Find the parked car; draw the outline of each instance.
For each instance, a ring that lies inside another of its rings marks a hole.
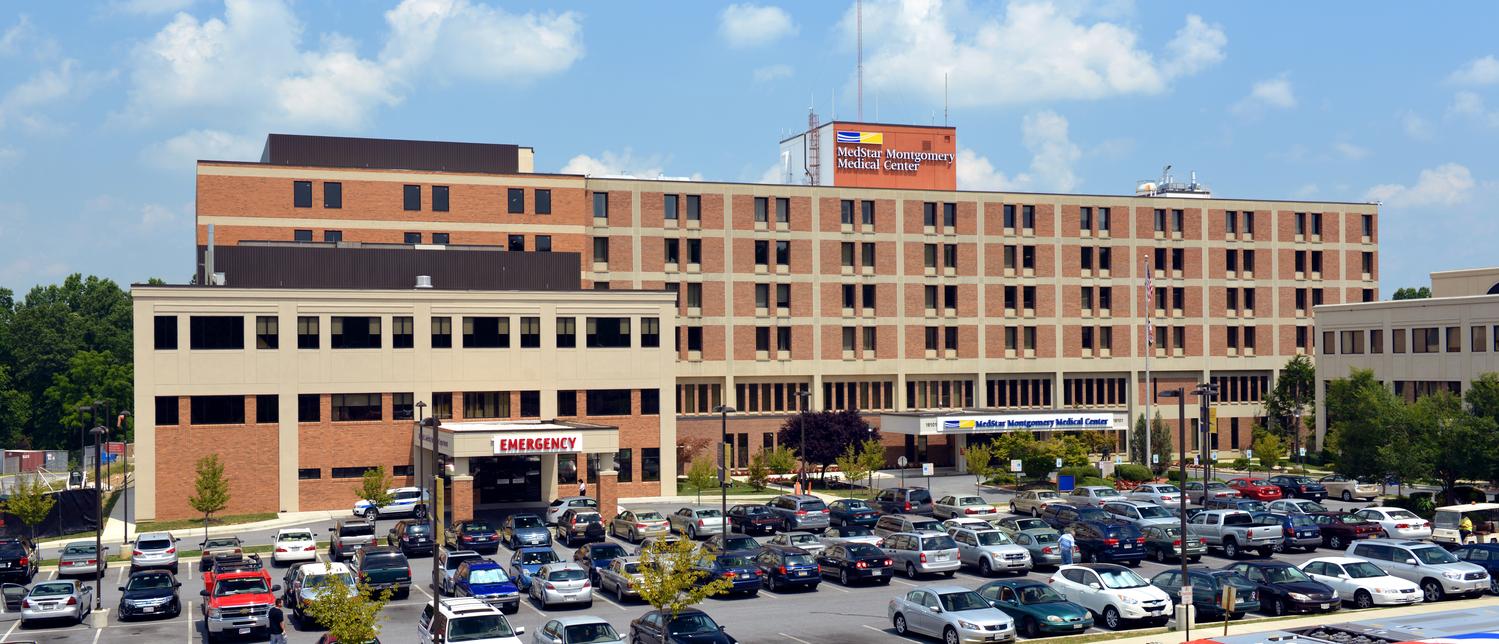
[[[765,587],[772,592],[778,592],[788,589],[816,589],[821,580],[821,575],[814,554],[797,547],[778,545],[767,545],[753,558],[763,574],[762,579]]]
[[[589,574],[580,564],[569,562],[559,562],[544,566],[537,572],[529,591],[530,598],[541,605],[542,610],[548,610],[555,604],[582,604],[586,607],[591,607],[593,602],[592,584],[589,580]]]
[[[1000,514],[998,509],[980,496],[949,495],[940,498],[933,505],[933,516],[940,519],[963,518],[970,518],[982,520],[991,520],[998,519]]]
[[[1495,577],[1499,570],[1499,544],[1491,543],[1472,543],[1457,547],[1452,553],[1457,559],[1480,566],[1489,574],[1490,586],[1490,593],[1499,594],[1499,577]]]
[[[683,537],[675,533],[669,533],[660,537],[649,537],[642,541],[637,547],[634,554],[641,555],[654,546],[657,542],[663,542],[670,544],[682,541]]]
[[[1125,494],[1126,500],[1149,503],[1168,508],[1179,507],[1184,503],[1185,497],[1183,491],[1174,484],[1166,483],[1144,483]]]
[[[754,538],[744,534],[736,533],[712,535],[701,544],[701,551],[716,554],[745,554],[758,552],[761,548],[761,544]]]
[[[41,620],[67,619],[79,624],[91,613],[94,603],[94,593],[93,588],[78,580],[54,580],[33,585],[23,600],[20,621],[23,628],[29,627]]]
[[[176,574],[179,569],[178,551],[176,546],[178,539],[167,532],[150,532],[138,534],[131,552],[130,569],[132,573],[139,570],[165,568]],[[3,541],[0,541],[0,560],[4,560],[6,549]]]
[[[874,534],[883,538],[887,538],[892,534],[902,532],[934,532],[941,533],[945,531],[940,522],[927,516],[908,514],[888,514],[880,517],[873,530]]]
[[[278,530],[273,542],[273,549],[271,555],[272,565],[287,565],[294,562],[316,561],[318,557],[317,552],[316,538],[311,530],[303,528],[283,528]]]
[[[1084,562],[1098,562],[1121,563],[1131,566],[1137,566],[1144,557],[1144,539],[1139,529],[1131,524],[1115,520],[1081,521],[1070,526],[1074,532],[1075,541]]]
[[[1203,503],[1203,510],[1233,510],[1254,513],[1268,511],[1268,506],[1266,502],[1248,498],[1236,497],[1232,498],[1212,498]]]
[[[718,508],[702,508],[682,507],[668,517],[672,531],[694,540],[716,534],[722,534],[725,530],[725,519]]]
[[[156,617],[176,618],[181,612],[182,608],[178,591],[181,585],[172,574],[162,570],[143,570],[131,573],[126,583],[118,588],[121,595],[117,615],[122,621],[133,618]]]
[[[533,546],[520,548],[512,554],[507,571],[522,592],[529,591],[531,580],[539,569],[548,564],[560,561],[555,551],[549,546]]]
[[[359,548],[375,544],[374,524],[363,519],[338,519],[334,526],[327,529],[332,533],[329,545],[329,559],[333,561],[339,561],[352,556]]]
[[[445,548],[438,548],[434,565],[438,567],[439,586],[438,590],[439,594],[450,595],[454,594],[453,578],[460,564],[470,559],[483,559],[482,555],[474,551]]]
[[[882,489],[873,503],[882,514],[909,514],[931,516],[933,511],[932,504],[933,500],[927,488],[915,487],[908,488],[902,487]]]
[[[497,554],[500,543],[499,534],[494,525],[486,521],[478,520],[457,522],[451,529],[446,532],[447,547],[455,549],[471,550],[483,554]]]
[[[819,539],[824,548],[837,544],[852,543],[866,543],[877,547],[883,543],[883,539],[873,533],[873,530],[869,527],[857,525],[847,525],[845,526],[828,528]]]
[[[1242,478],[1235,478],[1225,482],[1229,487],[1237,491],[1244,498],[1267,502],[1283,498],[1282,490],[1277,486],[1264,479]]]
[[[978,530],[966,528],[953,528],[948,531],[959,551],[959,558],[963,565],[975,567],[983,577],[989,577],[997,573],[1005,574],[1016,573],[1023,575],[1031,569],[1032,563],[1028,550],[1015,544],[1005,533],[993,528]]]
[[[1115,564],[1062,565],[1048,580],[1048,584],[1065,598],[1086,608],[1094,614],[1097,621],[1112,630],[1123,629],[1128,622],[1137,621],[1157,626],[1164,625],[1169,619],[1173,599],[1129,569]]]
[[[548,621],[539,628],[534,640],[534,644],[625,644],[624,638],[605,620],[597,616],[586,616],[561,617]]]
[[[203,575],[203,588],[200,592],[200,618],[205,624],[204,640],[212,640],[227,635],[263,634],[268,629],[268,612],[282,588],[273,584],[270,575],[260,564],[259,559],[253,556],[234,560],[217,560],[209,571]]]
[[[1125,501],[1123,494],[1112,487],[1104,486],[1078,486],[1069,492],[1066,498],[1068,504],[1081,508],[1087,506],[1100,507],[1105,503],[1113,501]]]
[[[0,538],[0,580],[10,581],[24,585],[29,585],[38,571],[40,556],[34,544],[28,539],[17,537]],[[172,567],[174,574],[176,570],[175,562]]]
[[[861,499],[838,499],[829,504],[829,518],[831,527],[839,527],[854,525],[872,527],[879,518],[879,511]]]
[[[1286,551],[1290,548],[1302,549],[1308,552],[1314,552],[1322,543],[1321,529],[1317,524],[1314,516],[1306,514],[1291,514],[1264,512],[1250,513],[1258,520],[1265,523],[1278,523],[1281,527],[1281,539],[1273,548],[1277,553]]]
[[[1323,545],[1335,550],[1341,550],[1357,540],[1374,538],[1380,535],[1382,528],[1377,524],[1351,513],[1333,511],[1311,515],[1317,523],[1322,535]]]
[[[754,561],[752,556],[740,554],[724,554],[718,555],[706,554],[698,558],[695,568],[704,573],[699,579],[699,583],[705,584],[717,580],[727,580],[731,586],[722,594],[741,594],[755,596],[761,588],[764,573]]]
[[[674,644],[688,642],[695,644],[737,644],[737,640],[731,636],[706,613],[697,608],[689,608],[676,613],[675,617],[668,611],[653,610],[630,622],[629,641],[633,644]]]
[[[815,557],[821,576],[833,575],[837,577],[842,585],[847,586],[856,581],[871,581],[888,585],[892,577],[893,561],[882,549],[871,545],[859,543],[834,544]]]
[[[108,568],[107,555],[109,547],[105,546],[103,555],[97,550],[95,540],[71,542],[65,545],[59,556],[57,571],[58,577],[73,576],[101,577]]]
[[[498,563],[482,558],[470,558],[460,563],[453,575],[453,595],[460,597],[473,597],[499,609],[507,614],[514,614],[519,611],[520,589]],[[539,583],[539,577],[532,584]]]
[[[1224,483],[1219,481],[1210,481],[1205,484],[1200,481],[1188,481],[1183,485],[1184,493],[1188,500],[1199,505],[1206,505],[1206,501],[1212,499],[1238,498],[1240,496],[1237,490],[1229,487]]]
[[[499,536],[508,548],[515,550],[525,546],[550,545],[552,536],[541,516],[528,513],[519,513],[506,516],[500,525]]]
[[[519,637],[525,633],[524,627],[512,627],[501,611],[478,600],[470,598],[446,598],[437,602],[435,611],[431,603],[425,604],[417,624],[417,632],[419,644],[433,644],[462,641],[481,642],[485,644],[521,644]]]
[[[617,514],[609,523],[609,532],[616,537],[623,539],[631,543],[639,543],[647,538],[663,536],[670,532],[670,525],[666,518],[658,512],[650,510],[642,510],[638,511],[624,510]]]
[[[1268,557],[1273,552],[1274,546],[1282,541],[1282,529],[1279,523],[1266,519],[1257,519],[1253,513],[1235,510],[1209,510],[1192,517],[1188,523],[1188,537],[1204,539],[1209,548],[1221,549],[1227,558],[1234,559],[1244,550],[1258,550],[1262,557]]]
[[[1017,493],[1010,503],[1010,513],[1015,514],[1027,514],[1037,518],[1048,504],[1065,503],[1061,494],[1054,490],[1046,489],[1034,489],[1032,490],[1024,490]]]
[[[391,591],[394,598],[403,599],[409,596],[412,579],[410,564],[404,554],[398,548],[371,546],[360,549],[355,553],[353,567],[357,575],[375,592]]]
[[[1460,560],[1441,546],[1427,542],[1389,539],[1370,539],[1355,543],[1347,548],[1347,556],[1373,562],[1391,575],[1414,582],[1421,588],[1424,600],[1428,602],[1440,601],[1450,595],[1475,597],[1483,594],[1491,586],[1487,570],[1481,566]]]
[[[809,532],[797,531],[791,531],[774,536],[766,542],[767,545],[797,548],[814,555],[820,552],[825,547],[819,537]],[[868,535],[873,537],[872,531]]]
[[[237,559],[243,556],[243,544],[237,536],[224,536],[222,537],[211,537],[200,542],[199,573],[204,572],[210,569],[217,559]],[[91,548],[93,542],[87,542]],[[69,548],[75,544],[69,544]]]
[[[1355,500],[1372,500],[1381,494],[1381,487],[1378,483],[1361,481],[1339,474],[1333,474],[1322,477],[1319,481],[1327,491],[1330,497],[1338,498],[1346,502],[1351,502]]]
[[[1082,521],[1111,521],[1115,517],[1100,507],[1061,505],[1049,505],[1042,513],[1041,518],[1055,529],[1061,531],[1069,526]]]
[[[574,551],[573,562],[577,564],[587,572],[591,582],[597,583],[599,570],[607,566],[614,559],[629,556],[622,546],[612,543],[604,542],[585,544]]]
[[[892,534],[885,537],[884,552],[889,555],[897,569],[902,570],[908,578],[914,579],[921,574],[934,574],[939,573],[951,578],[961,566],[961,562],[957,545],[949,535],[926,532],[905,532]]]
[[[643,575],[640,570],[640,558],[633,556],[616,558],[610,561],[608,566],[599,570],[599,581],[597,585],[599,593],[612,592],[617,602],[624,602],[627,598],[639,599],[639,585],[643,579]]]
[[[897,634],[902,637],[919,634],[940,638],[948,644],[963,642],[1006,642],[1014,640],[1016,635],[1014,620],[1004,612],[994,607],[976,592],[960,586],[928,586],[912,590],[891,600],[887,612]]]
[[[1355,515],[1379,525],[1385,538],[1409,540],[1420,540],[1429,539],[1433,532],[1431,523],[1407,509],[1392,507],[1371,507],[1356,511]]]
[[[1018,634],[1029,639],[1083,632],[1093,626],[1093,618],[1088,609],[1070,601],[1046,584],[1029,579],[994,580],[978,588],[976,592],[993,606],[1010,616],[1015,622]]]
[[[390,503],[379,506],[368,500],[359,500],[353,506],[353,515],[374,522],[381,518],[396,516],[408,516],[420,519],[426,518],[428,501],[426,491],[418,487],[402,487],[385,490],[391,498]]]
[[[784,529],[783,519],[768,506],[761,504],[739,504],[730,507],[728,511],[729,530],[745,534],[773,534],[779,530]]]
[[[1291,563],[1271,560],[1256,560],[1233,563],[1224,569],[1234,571],[1256,585],[1262,612],[1272,616],[1280,616],[1291,612],[1310,613],[1337,611],[1340,607],[1341,600],[1338,592],[1328,585],[1313,580]]]
[[[435,546],[432,524],[425,519],[403,519],[393,524],[386,534],[386,545],[399,549],[402,554],[408,557],[416,555],[431,555]]]
[[[1224,621],[1226,611],[1231,619],[1240,619],[1249,611],[1260,609],[1256,585],[1233,571],[1227,570],[1215,570],[1202,567],[1187,568],[1186,579],[1192,590],[1193,605],[1197,608],[1197,621]],[[1180,570],[1172,569],[1158,574],[1151,579],[1151,584],[1173,598],[1180,598],[1184,577]],[[1229,612],[1223,607],[1224,595],[1229,587],[1234,588],[1235,598],[1233,610]]]
[[[1005,531],[1015,544],[1026,549],[1030,554],[1033,567],[1061,565],[1063,558],[1062,551],[1059,543],[1060,533],[1048,527],[1041,528]],[[1081,561],[1081,552],[1074,544],[1073,553],[1075,561]]]
[[[558,518],[556,526],[557,540],[562,542],[566,547],[573,547],[580,542],[584,544],[605,541],[605,531],[601,515],[595,509],[582,509],[574,508],[566,511]]]
[[[1184,539],[1179,525],[1150,525],[1141,531],[1144,542],[1145,556],[1160,564],[1169,561],[1180,561],[1184,555],[1191,564],[1199,562],[1208,549],[1205,538],[1188,536]]]
[[[1320,482],[1305,475],[1286,475],[1269,476],[1268,482],[1280,489],[1282,498],[1295,498],[1318,501],[1328,498],[1328,490]]]
[[[568,496],[553,500],[547,507],[544,514],[544,520],[549,525],[555,524],[560,517],[569,509],[590,509],[596,511],[599,506],[597,500],[591,497],[583,496]]]
[[[349,566],[343,563],[325,563],[315,561],[299,563],[288,569],[283,578],[282,589],[283,606],[299,622],[305,625],[312,621],[305,609],[320,594],[325,591],[330,576],[339,578],[348,587],[353,588],[356,583],[353,573]]]
[[[1413,582],[1393,576],[1372,562],[1361,559],[1344,557],[1322,557],[1303,562],[1299,568],[1312,579],[1332,587],[1344,601],[1348,601],[1358,608],[1368,608],[1378,605],[1405,605],[1422,601],[1421,589]]]
[[[1279,499],[1266,504],[1266,511],[1281,514],[1312,514],[1331,511],[1328,508],[1317,502],[1312,500],[1292,498]]]
[[[821,530],[829,527],[829,509],[821,498],[810,495],[780,495],[767,502],[766,506],[781,519],[782,524],[781,529],[790,530]]]
[[[976,530],[989,529],[993,528],[992,524],[985,520],[970,518],[950,518],[941,521],[941,527],[944,532],[948,532],[952,529],[957,528],[964,528]]]
[[[1130,523],[1141,529],[1153,525],[1162,525],[1179,524],[1180,518],[1167,509],[1152,503],[1133,501],[1106,502],[1102,508],[1117,519]]]

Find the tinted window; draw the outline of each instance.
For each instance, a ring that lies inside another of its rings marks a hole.
[[[928,491],[924,490],[913,490],[908,494],[910,502],[921,504],[930,503],[932,499]]]

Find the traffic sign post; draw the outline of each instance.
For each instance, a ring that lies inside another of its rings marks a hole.
[[[908,458],[905,456],[900,456],[897,461],[898,466],[900,470],[901,480],[901,487],[905,488],[905,482],[904,478],[905,474],[905,469],[909,462]]]
[[[931,490],[931,483],[930,479],[934,474],[935,467],[933,463],[928,462],[922,464],[922,472],[925,477],[927,477],[927,489]]]
[[[1013,473],[1019,473],[1023,471],[1023,459],[1010,459],[1010,471]]]

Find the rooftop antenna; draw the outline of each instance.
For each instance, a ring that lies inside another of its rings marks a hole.
[[[948,126],[948,73],[944,73],[944,126]]]
[[[862,0],[856,0],[856,19],[857,41],[857,83],[858,99],[857,116],[859,121],[863,121],[862,102],[863,76],[862,53]]]

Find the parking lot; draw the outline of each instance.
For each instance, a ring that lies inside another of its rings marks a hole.
[[[889,586],[844,586],[827,579],[814,591],[774,593],[762,590],[757,597],[710,599],[701,606],[741,642],[792,642],[811,643],[905,641],[894,633],[885,613],[889,599],[925,583],[956,583],[973,589],[989,581],[966,568],[950,581],[940,577],[912,580],[897,575]],[[22,630],[14,622],[0,625],[6,631],[0,642],[138,642],[201,641],[201,581],[195,569],[183,564],[181,596],[187,610],[176,619],[120,623],[111,612],[108,626],[101,631],[86,624],[79,626],[46,625]],[[605,618],[626,634],[630,620],[648,611],[648,605],[638,602],[617,603],[612,599],[597,594],[592,607],[542,609],[524,600],[518,614],[508,617],[513,625],[526,628],[525,642],[550,616],[590,614]],[[415,641],[415,625],[423,603],[430,602],[431,557],[411,559],[412,574],[417,583],[409,598],[391,602],[384,612],[383,642]],[[117,604],[124,565],[115,562],[109,570],[103,584],[104,606],[111,609]],[[291,642],[315,642],[321,633],[294,623],[288,638]],[[1324,549],[1312,554],[1298,552],[1276,556],[1297,564],[1313,557],[1335,554]],[[1171,567],[1145,561],[1135,570],[1147,579]],[[1230,563],[1219,554],[1208,554],[1200,565],[1220,567]],[[1361,508],[1368,504],[1330,501],[1326,504],[1335,509]],[[1030,578],[1044,582],[1052,570],[1045,568],[1028,573]],[[681,505],[631,506],[669,513]],[[1008,503],[1008,495],[989,494],[985,497],[1001,507]],[[510,552],[502,547],[494,559],[507,565]],[[570,560],[573,550],[556,544],[558,555]],[[384,520],[376,530],[381,537],[393,520]],[[272,569],[272,578],[279,584],[285,569]],[[196,540],[190,532],[182,533],[183,544]],[[56,574],[43,572],[39,580]],[[622,544],[632,553],[634,545]],[[1104,632],[1100,627],[1088,632]]]

